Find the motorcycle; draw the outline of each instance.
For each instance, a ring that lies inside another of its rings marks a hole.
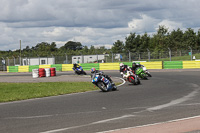
[[[125,71],[123,75],[123,77],[127,77],[126,78],[129,82],[134,84],[135,85],[140,84],[140,81],[138,75],[133,74],[133,72],[131,71]]]
[[[148,79],[147,76],[148,76],[145,72],[142,67],[138,67],[140,68],[137,68],[135,74],[139,76],[139,78],[144,79]]]
[[[148,70],[147,70],[145,66],[142,66],[143,71],[150,77],[152,77],[152,76]]]
[[[113,91],[117,90],[117,88],[115,84],[113,84],[106,78],[102,75],[97,74],[93,74],[95,75],[92,75],[92,83],[102,90],[103,92],[107,92],[112,90]]]
[[[82,75],[80,74],[88,75],[86,73],[81,66],[77,67],[75,70],[75,68],[71,68],[74,70],[75,74]]]

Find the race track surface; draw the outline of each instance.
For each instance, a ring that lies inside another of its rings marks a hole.
[[[149,70],[153,76],[147,80],[141,80],[141,85],[133,85],[128,82],[118,88],[118,91],[109,92],[105,93],[100,91],[101,90],[82,93],[43,98],[5,103],[0,103],[0,132],[13,133],[54,133],[58,132],[75,133],[90,133],[107,131],[112,132],[117,131],[117,129],[135,127],[145,127],[145,125],[153,125],[156,123],[166,122],[200,115],[200,72],[198,68],[197,70],[166,70],[162,71],[154,70]],[[111,78],[119,77],[119,71],[106,71],[106,74],[111,75]],[[63,73],[63,75],[73,75],[73,73]],[[0,74],[1,78],[9,75],[4,74]],[[58,74],[62,77],[62,72]],[[32,75],[26,74],[27,77]],[[195,131],[200,129],[194,128]],[[19,77],[24,75],[16,75]]]

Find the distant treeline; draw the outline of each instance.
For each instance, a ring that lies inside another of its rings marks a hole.
[[[26,46],[26,48],[20,50],[20,49],[14,51],[8,50],[10,51],[0,51],[0,57],[18,57],[21,55],[22,57],[26,57],[41,56],[39,57],[66,55],[79,55],[83,54],[84,55],[93,54],[116,53],[122,53],[130,51],[131,52],[147,52],[148,50],[154,52],[160,52],[167,51],[170,49],[172,51],[182,51],[190,49],[199,50],[200,50],[200,29],[196,34],[193,29],[189,28],[185,31],[184,32],[179,28],[170,32],[167,30],[169,29],[164,26],[159,26],[157,33],[151,36],[146,33],[142,34],[144,35],[139,35],[135,33],[130,33],[128,37],[125,38],[125,42],[118,40],[117,41],[113,43],[113,47],[110,49],[105,48],[104,46],[96,48],[92,45],[89,49],[87,46],[84,46],[79,42],[68,41],[65,45],[58,48],[57,47],[55,42],[50,43],[44,42],[39,43],[34,47],[30,48],[29,46]]]

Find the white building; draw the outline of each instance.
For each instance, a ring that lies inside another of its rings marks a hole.
[[[55,64],[55,58],[51,57],[41,57],[37,58],[24,58],[22,59],[23,63],[23,65],[47,65],[50,64],[48,65]]]
[[[84,55],[72,56],[72,63],[94,63],[96,61],[100,61],[102,63],[106,61],[106,57],[109,57],[109,54],[102,54],[98,55]],[[120,59],[120,54],[115,54],[114,59]]]

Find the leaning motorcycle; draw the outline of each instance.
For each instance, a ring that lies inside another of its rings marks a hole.
[[[75,74],[82,75],[80,74],[88,75],[86,73],[81,66],[77,67],[75,70],[75,68],[71,68],[74,70]]]
[[[152,76],[148,70],[147,70],[145,66],[142,66],[143,71],[150,77],[152,77]]]
[[[130,71],[125,71],[123,77],[126,77],[127,81],[129,81],[129,82],[134,84],[135,85],[140,84],[140,81],[138,76],[132,73],[134,72]]]
[[[92,75],[92,83],[94,84],[104,92],[107,92],[112,90],[113,91],[117,90],[117,88],[115,84],[113,84],[106,78],[102,75],[97,74],[93,74],[95,75]]]
[[[148,76],[145,72],[142,67],[138,67],[140,68],[137,68],[135,74],[139,76],[139,78],[144,79],[148,79],[147,76]]]

